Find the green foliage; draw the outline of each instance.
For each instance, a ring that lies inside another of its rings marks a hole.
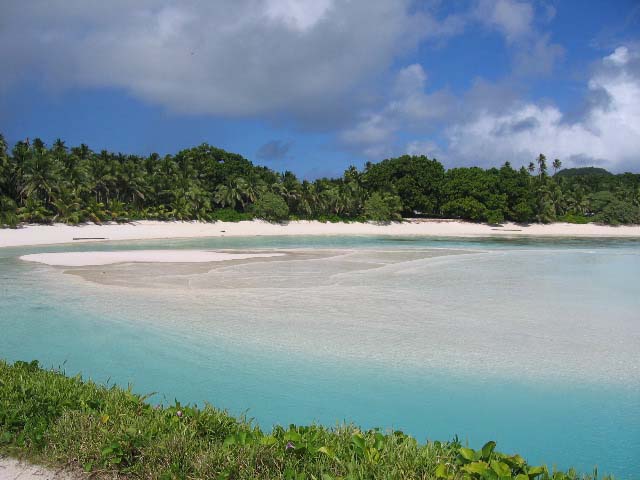
[[[528,167],[516,170],[507,162],[500,169],[456,168],[446,171],[439,161],[422,156],[403,156],[367,164],[363,172],[351,165],[341,177],[301,181],[291,172],[277,173],[265,167],[257,166],[240,156],[205,144],[162,157],[155,153],[146,157],[92,151],[85,144],[70,149],[59,139],[49,148],[39,139],[30,142],[18,142],[9,153],[5,139],[0,134],[0,226],[16,227],[20,222],[39,223],[123,222],[143,219],[181,221],[243,220],[259,216],[275,221],[291,218],[327,221],[389,221],[404,216],[451,217],[480,222],[499,223],[506,221],[529,222],[551,222],[561,218],[586,218],[606,224],[638,223],[637,209],[640,205],[640,175],[628,173],[617,175],[595,168],[559,170],[563,162],[556,158],[550,165],[557,174],[549,177],[546,157],[541,154]]]
[[[559,221],[576,224],[585,224],[590,223],[591,219],[583,215],[577,214],[568,214],[558,218]]]
[[[468,479],[567,480],[590,479],[572,471],[550,473],[546,467],[528,465],[520,455],[506,455],[495,451],[495,442],[489,442],[477,451],[463,446],[457,441],[420,443],[399,431],[383,433],[377,429],[363,431],[349,424],[330,429],[318,425],[275,427],[267,433],[243,419],[238,420],[208,405],[201,409],[186,405],[153,406],[143,397],[118,387],[104,387],[77,377],[69,378],[56,371],[40,369],[37,362],[15,362],[12,366],[0,360],[0,451],[33,458],[47,463],[63,465],[75,464],[87,471],[110,477],[116,474],[124,477],[158,479],[189,478],[238,479],[299,479],[346,480],[382,478],[397,479]]]
[[[468,197],[463,197],[452,200],[444,204],[442,208],[443,214],[447,217],[453,218],[468,219],[475,221],[484,221],[487,217],[487,209],[484,204],[474,198]]]
[[[569,177],[573,177],[593,175],[614,175],[605,169],[596,167],[582,167],[578,168],[571,168],[565,169],[558,171],[556,175],[561,176]]]
[[[597,222],[611,225],[628,224],[640,224],[640,207],[634,205],[630,202],[616,199],[606,204],[606,206],[593,218]]]
[[[229,208],[222,209],[216,209],[210,216],[211,221],[232,222],[237,222],[249,220],[253,219],[253,215],[247,213],[239,212],[233,209]]]
[[[289,207],[282,197],[272,192],[264,192],[252,206],[252,212],[256,218],[263,219],[272,222],[280,222],[288,219],[289,213]]]
[[[364,202],[364,215],[366,219],[384,223],[394,221],[398,221],[402,219],[401,213],[402,209],[402,201],[397,195],[386,193],[375,192]]]
[[[436,159],[429,159],[424,156],[413,156],[405,155],[398,158],[388,159],[376,164],[369,164],[366,169],[363,178],[364,183],[370,191],[383,191],[387,190],[395,192],[401,199],[403,213],[408,216],[413,216],[415,212],[432,215],[438,213],[438,201],[444,175],[444,167]]]

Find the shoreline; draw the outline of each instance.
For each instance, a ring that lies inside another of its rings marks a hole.
[[[383,225],[371,223],[324,223],[317,221],[292,221],[286,224],[274,224],[259,220],[236,222],[218,222],[214,223],[192,222],[139,221],[120,224],[85,224],[74,226],[64,224],[42,225],[27,225],[17,229],[0,229],[0,247],[23,247],[30,246],[113,241],[192,238],[225,237],[286,236],[401,236],[452,237],[533,237],[640,238],[640,226],[611,226],[591,224],[573,224],[563,223],[522,225],[513,223],[505,223],[499,226],[453,220],[410,219],[401,223]]]
[[[84,478],[79,470],[75,471],[68,468],[47,466],[39,463],[29,458],[26,459],[13,457],[5,454],[0,454],[0,479],[25,480],[74,480]]]

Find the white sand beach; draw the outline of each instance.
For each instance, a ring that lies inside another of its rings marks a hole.
[[[413,220],[385,225],[370,223],[323,223],[316,221],[293,221],[286,224],[274,224],[257,220],[234,223],[220,222],[213,223],[141,221],[122,224],[108,224],[104,225],[88,224],[73,226],[63,224],[45,225],[30,225],[15,229],[0,229],[0,247],[11,247],[101,241],[240,236],[319,235],[370,235],[464,237],[503,236],[595,237],[640,237],[640,226],[622,226],[616,227],[592,224],[581,225],[564,223],[523,225],[508,223],[498,226],[451,220]]]

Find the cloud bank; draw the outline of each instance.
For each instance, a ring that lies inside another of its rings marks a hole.
[[[476,164],[487,166],[503,163],[526,164],[542,152],[569,165],[596,164],[615,170],[638,169],[640,146],[640,49],[633,43],[622,44],[595,64],[585,87],[585,109],[578,115],[566,113],[552,103],[526,98],[524,86],[533,78],[550,77],[567,52],[547,30],[556,13],[552,5],[521,0],[472,0],[442,14],[442,3],[405,0],[219,0],[211,3],[199,0],[115,0],[100,3],[83,0],[4,1],[0,26],[0,93],[9,95],[12,88],[24,81],[36,81],[50,90],[115,88],[173,113],[282,121],[300,131],[321,131],[335,134],[337,148],[374,160],[403,153],[436,155],[449,165]],[[449,39],[475,29],[501,38],[511,63],[508,77],[490,83],[478,76],[468,90],[454,93],[450,88],[433,89],[429,84],[441,71],[427,72],[418,59],[405,60],[419,46],[443,47]],[[256,153],[261,160],[285,159],[292,144],[275,140],[265,143]]]
[[[0,89],[21,80],[25,73],[37,71],[48,85],[61,88],[78,87],[119,87],[137,97],[179,113],[233,116],[271,115],[283,112],[303,117],[331,115],[356,87],[385,69],[397,53],[416,44],[420,38],[424,14],[410,14],[404,0],[378,0],[374,2],[334,0],[219,0],[214,2],[163,0],[114,0],[102,3],[79,0],[50,1],[36,0],[31,2],[5,2],[0,29],[0,59],[7,74],[0,77]]]

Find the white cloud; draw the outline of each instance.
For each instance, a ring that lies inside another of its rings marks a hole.
[[[363,87],[386,69],[397,53],[412,47],[425,35],[423,14],[409,12],[408,0],[351,1],[344,0],[223,0],[213,2],[166,0],[112,0],[103,4],[81,0],[4,2],[0,29],[0,61],[4,72],[0,80],[0,91],[26,77],[39,77],[48,88],[101,87],[121,88],[134,96],[177,112],[238,116],[273,115],[285,112],[301,118],[337,116],[354,106],[354,91]]]
[[[327,11],[333,6],[333,0],[268,0],[266,4],[266,13],[269,18],[283,21],[289,27],[300,31],[304,31],[311,28],[326,15]]]
[[[476,16],[478,20],[486,25],[497,29],[503,33],[509,42],[513,41],[530,34],[532,30],[532,24],[534,17],[534,8],[527,2],[523,2],[512,0],[479,0],[476,10]]]
[[[367,157],[376,159],[392,154],[398,150],[396,134],[401,131],[421,130],[431,122],[447,116],[456,100],[446,91],[440,91],[430,94],[425,93],[427,75],[420,64],[412,64],[400,70],[396,77],[395,82],[391,90],[391,98],[378,110],[365,114],[355,126],[341,133],[341,140],[348,146],[361,149]]]
[[[493,85],[479,80],[463,97],[456,98],[444,91],[425,93],[427,76],[420,65],[411,65],[401,70],[397,75],[391,97],[383,107],[363,117],[357,125],[342,133],[342,140],[348,145],[375,159],[404,153],[433,155],[450,165],[469,165],[496,166],[508,161],[515,165],[526,165],[542,152],[550,158],[560,158],[566,166],[576,166],[597,164],[616,171],[628,169],[637,170],[640,165],[640,51],[636,47],[622,46],[600,61],[588,82],[588,108],[580,118],[572,120],[555,105],[521,101],[519,96],[506,85]],[[434,127],[445,125],[439,147],[433,140]],[[414,135],[410,141],[401,141],[413,130]]]
[[[526,164],[542,152],[550,158],[559,158],[568,166],[573,165],[596,164],[616,170],[637,169],[640,163],[640,77],[639,73],[640,54],[636,51],[632,53],[627,47],[620,47],[612,54],[604,58],[588,83],[589,93],[600,98],[605,97],[607,101],[594,102],[583,118],[575,122],[568,122],[563,114],[556,106],[531,103],[518,104],[504,112],[497,113],[487,110],[477,113],[472,120],[452,125],[447,132],[449,144],[446,156],[454,161],[470,164],[497,165],[509,160],[514,164]]]
[[[614,52],[609,56],[605,57],[604,62],[608,63],[612,63],[613,65],[624,66],[629,62],[630,58],[629,50],[625,45],[620,47],[616,48]]]
[[[541,75],[550,75],[557,61],[563,58],[565,52],[563,47],[552,42],[550,34],[539,31],[535,24],[536,12],[532,4],[526,1],[512,0],[478,0],[476,7],[472,15],[476,21],[488,28],[500,32],[512,50],[515,74],[520,76]],[[542,5],[542,11],[538,16],[547,22],[551,21],[555,15],[555,9],[551,6]]]
[[[419,156],[424,155],[430,158],[439,158],[441,154],[441,149],[435,142],[427,140],[428,141],[412,141],[407,144],[404,150],[406,154]]]

